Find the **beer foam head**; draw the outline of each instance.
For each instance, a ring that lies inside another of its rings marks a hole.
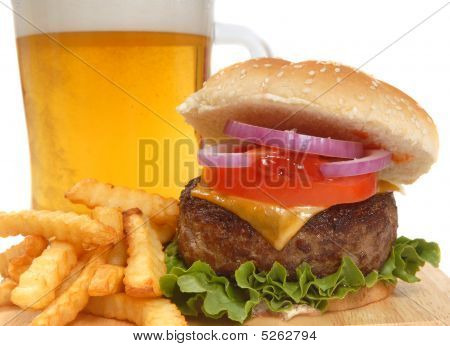
[[[16,36],[23,36],[45,33],[91,31],[145,31],[186,33],[211,36],[213,4],[213,0],[75,0],[12,0],[15,16]]]

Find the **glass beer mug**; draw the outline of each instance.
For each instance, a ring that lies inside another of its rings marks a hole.
[[[32,172],[32,203],[34,208],[69,210],[75,208],[64,199],[64,192],[76,182],[87,177],[114,184],[144,189],[167,196],[177,197],[187,181],[198,174],[196,159],[196,138],[193,130],[175,110],[186,97],[201,87],[209,73],[211,45],[215,37],[221,43],[234,43],[246,45],[253,56],[270,55],[264,43],[247,29],[227,24],[215,24],[213,20],[213,0],[13,0],[18,53],[29,140]]]

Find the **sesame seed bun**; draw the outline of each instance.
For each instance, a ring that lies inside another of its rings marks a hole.
[[[223,129],[228,119],[232,119],[255,125],[284,130],[297,129],[298,132],[317,136],[358,141],[371,148],[383,148],[393,153],[393,163],[380,173],[380,178],[399,184],[411,183],[428,171],[437,158],[438,150],[438,136],[436,128],[431,118],[413,99],[398,89],[350,67],[330,62],[310,61],[295,63],[280,59],[270,58],[248,60],[223,69],[209,79],[201,89],[192,95],[177,109],[203,138],[224,138]]]

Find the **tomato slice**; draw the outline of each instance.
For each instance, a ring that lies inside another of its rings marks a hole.
[[[273,204],[277,204],[284,207],[305,206],[316,206],[327,207],[337,204],[358,202],[367,199],[376,193],[377,185],[377,175],[373,173],[357,176],[328,179],[322,176],[319,167],[323,162],[328,162],[333,159],[275,148],[258,148],[247,151],[254,157],[251,167],[230,168],[210,167],[203,167],[202,182],[218,192],[228,195],[237,196]]]

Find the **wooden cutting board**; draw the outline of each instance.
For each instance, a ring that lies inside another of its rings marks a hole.
[[[340,312],[331,312],[318,316],[299,316],[287,321],[271,317],[261,317],[249,320],[248,325],[450,325],[450,279],[439,270],[426,265],[419,274],[423,281],[413,284],[399,283],[392,296],[384,300],[361,308]],[[32,311],[22,311],[18,307],[9,306],[0,308],[0,325],[28,325],[38,312]],[[132,325],[125,322],[97,317],[82,313],[72,325],[84,326],[88,325],[95,326],[107,325],[111,326]],[[219,321],[189,320],[190,324],[196,325],[201,324],[224,324]]]

